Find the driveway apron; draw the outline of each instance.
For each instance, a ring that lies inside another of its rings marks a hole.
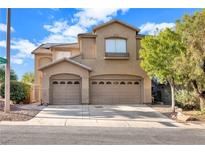
[[[165,128],[169,127],[170,128],[175,128],[180,127],[180,124],[170,119],[149,107],[145,105],[50,105],[46,107],[34,118],[27,123],[37,125],[71,126],[88,126],[111,127],[153,127]]]

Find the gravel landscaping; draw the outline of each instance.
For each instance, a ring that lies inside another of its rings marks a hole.
[[[182,111],[183,114],[187,116],[191,116],[194,121],[197,121],[205,123],[205,114],[204,114],[199,111]],[[171,118],[171,112],[172,114],[171,110],[171,107],[168,105],[148,105],[151,107],[155,110],[170,118]]]
[[[23,106],[29,106],[29,104],[27,105],[16,105],[12,104],[11,107],[11,112],[9,113],[4,113],[4,110],[3,112],[4,107],[3,102],[0,102],[0,121],[26,121],[31,119],[42,110],[38,109],[24,109],[20,107]]]

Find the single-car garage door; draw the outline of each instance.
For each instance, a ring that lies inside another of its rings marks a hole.
[[[53,79],[51,83],[52,85],[52,104],[59,105],[71,105],[80,104],[81,97],[80,92],[81,84],[80,79],[75,79],[69,78],[71,79]]]
[[[129,76],[105,76],[100,78],[94,79],[92,79],[90,83],[91,85],[91,103],[94,104],[137,104],[141,103],[141,80],[136,78],[137,77]]]

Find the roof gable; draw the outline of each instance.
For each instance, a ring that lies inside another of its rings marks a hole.
[[[99,29],[103,28],[114,23],[117,23],[129,28],[136,31],[137,32],[141,31],[139,30],[141,29],[135,28],[135,27],[130,25],[118,20],[113,20],[109,21],[105,23],[95,27],[94,29],[93,27],[93,30],[94,32]]]

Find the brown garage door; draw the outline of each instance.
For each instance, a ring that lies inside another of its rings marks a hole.
[[[140,80],[136,79],[112,79],[114,78],[109,79],[105,79],[101,78],[103,79],[95,79],[91,80],[91,103],[94,104],[137,104],[141,102],[140,95],[141,97],[141,92],[140,90],[141,84]]]
[[[81,97],[80,94],[80,90],[81,84],[80,80],[73,79],[63,80],[58,80],[54,79],[56,80],[52,80],[52,104],[58,105],[66,105],[71,104],[69,105],[76,104],[80,104]]]

